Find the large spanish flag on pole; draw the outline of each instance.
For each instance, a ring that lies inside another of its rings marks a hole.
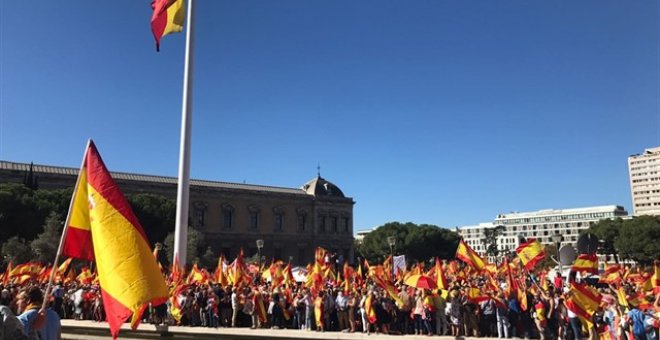
[[[131,326],[135,329],[139,323],[142,311],[150,302],[155,306],[163,303],[167,300],[168,292],[165,281],[154,258],[147,238],[128,202],[112,179],[91,139],[85,154],[76,189],[73,194],[71,213],[65,232],[63,255],[90,260],[90,254],[95,261],[105,309],[113,338],[117,337],[121,325],[133,314]]]
[[[184,0],[154,0],[152,3],[153,15],[152,13],[151,24],[152,30],[156,43],[156,48],[159,52],[160,39],[170,33],[182,32],[184,20],[184,8],[183,4]]]
[[[481,271],[485,266],[485,261],[472,249],[461,239],[455,255],[457,259],[459,259],[463,261],[478,271]]]
[[[530,239],[526,242],[521,244],[516,248],[516,252],[521,260],[522,263],[526,270],[532,270],[537,263],[545,258],[544,246],[534,239]]]

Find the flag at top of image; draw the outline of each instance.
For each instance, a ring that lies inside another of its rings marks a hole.
[[[526,242],[521,244],[516,248],[516,252],[518,255],[525,269],[530,270],[534,268],[537,263],[545,258],[544,246],[534,239],[530,239]]]
[[[456,258],[461,260],[478,271],[481,271],[485,266],[485,261],[471,248],[461,239],[458,247],[456,253]]]
[[[153,14],[151,20],[151,27],[156,43],[156,48],[159,52],[160,40],[161,38],[170,33],[180,32],[183,30],[184,16],[184,8],[183,4],[184,0],[154,0],[151,5],[153,10]]]
[[[66,225],[64,242],[62,251],[63,255],[96,262],[96,268],[107,318],[113,338],[117,337],[122,324],[133,314],[131,326],[135,329],[139,323],[142,311],[151,303],[156,306],[166,302],[168,295],[168,289],[151,250],[145,233],[134,214],[128,202],[111,177],[100,156],[93,142],[90,140],[74,192],[69,220]]]

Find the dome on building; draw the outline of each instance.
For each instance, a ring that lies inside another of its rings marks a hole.
[[[320,196],[345,197],[342,191],[334,184],[326,180],[319,175],[318,176],[304,184],[301,188],[303,190],[309,195]]]

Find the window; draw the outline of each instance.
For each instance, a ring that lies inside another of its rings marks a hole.
[[[307,210],[302,208],[300,208],[296,210],[297,214],[297,227],[298,231],[305,231],[307,226]]]
[[[203,227],[205,224],[205,212],[204,210],[195,208],[194,214],[195,226],[198,227]]]
[[[257,212],[250,212],[250,228],[255,230],[258,229],[259,221],[259,213]]]
[[[278,247],[277,246],[274,250],[274,259],[277,260],[282,260],[282,249]]]
[[[282,231],[283,229],[284,218],[283,214],[275,214],[274,218],[275,220],[275,230],[278,231]],[[277,258],[279,258],[278,256]]]
[[[248,207],[249,219],[249,227],[251,230],[255,230],[259,229],[260,215],[260,208],[257,206],[253,205],[249,205]]]
[[[199,228],[204,227],[205,225],[205,219],[206,211],[208,207],[208,204],[204,202],[198,201],[193,203],[193,226]]]
[[[338,229],[338,218],[336,217],[331,217],[331,229],[332,233],[337,233]]]
[[[224,212],[223,210],[223,228],[227,229],[231,229],[232,223],[232,219],[233,215],[231,211],[229,211],[225,210]]]
[[[326,229],[325,216],[321,215],[319,215],[319,233],[325,233]]]
[[[273,230],[276,231],[283,231],[284,227],[284,211],[285,210],[280,207],[275,207],[272,209],[273,213]]]
[[[343,230],[345,233],[349,233],[350,232],[349,223],[349,219],[348,217],[344,217],[343,219],[342,217],[343,223]]]
[[[233,206],[227,203],[226,203],[221,206],[222,210],[223,218],[223,223],[222,227],[225,229],[231,229],[233,225],[233,218],[234,210]]]

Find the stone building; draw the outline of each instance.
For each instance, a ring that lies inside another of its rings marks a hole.
[[[242,247],[247,255],[257,254],[256,239],[264,239],[264,246],[261,252],[266,259],[272,258],[286,260],[292,259],[295,264],[304,264],[312,261],[315,247],[321,246],[348,259],[353,259],[353,198],[345,196],[339,188],[319,175],[298,188],[290,188],[200,180],[190,180],[190,225],[203,232],[215,251],[233,258]],[[0,161],[0,183],[24,183],[27,177],[41,189],[74,188],[79,169],[73,168]],[[124,193],[150,193],[163,195],[172,199],[176,198],[177,178],[116,172],[110,173]]]

